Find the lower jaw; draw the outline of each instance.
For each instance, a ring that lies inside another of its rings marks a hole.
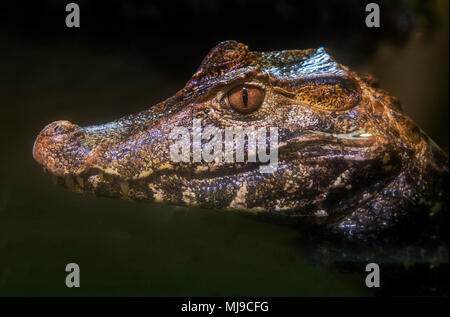
[[[173,171],[154,174],[145,178],[134,180],[122,180],[118,176],[105,173],[98,169],[91,169],[78,175],[57,176],[44,168],[44,172],[49,176],[53,183],[75,193],[93,195],[101,197],[106,197],[118,199],[138,201],[152,201],[170,204],[190,206],[198,204],[194,201],[188,202],[181,197],[178,197],[182,190],[181,183],[186,184],[189,182],[201,182],[210,179],[221,177],[236,177],[243,173],[254,172],[258,171],[259,165],[255,164],[251,169],[248,167],[238,170],[230,170],[228,174],[224,171],[204,172],[192,174],[193,173],[177,173]],[[172,184],[174,188],[170,193],[166,191],[167,184]],[[181,184],[175,184],[170,181],[175,179],[179,180]]]

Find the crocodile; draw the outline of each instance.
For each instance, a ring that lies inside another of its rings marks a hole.
[[[372,75],[353,71],[338,62],[326,48],[261,52],[249,50],[246,45],[235,41],[225,41],[212,48],[185,87],[166,100],[139,112],[106,124],[82,127],[65,120],[50,123],[38,134],[33,147],[33,157],[56,182],[72,191],[130,200],[146,200],[170,204],[236,211],[302,224],[347,238],[368,240],[390,235],[416,233],[419,229],[446,222],[448,211],[448,156],[403,112],[399,100],[382,89]],[[276,134],[263,133],[257,142],[274,145],[277,167],[268,172],[260,171],[268,162],[255,160],[251,132],[242,139],[232,135],[230,148],[226,138],[203,136],[195,143],[196,126],[195,120],[203,130],[210,128],[222,131],[230,127],[247,131],[276,128]],[[210,160],[195,160],[193,151],[177,161],[173,155],[173,147],[179,140],[170,136],[177,127],[191,133],[185,139],[189,151],[196,146],[215,156]],[[244,159],[237,161],[239,143],[246,152]],[[230,152],[236,160],[224,160]],[[216,147],[205,149],[212,142]]]

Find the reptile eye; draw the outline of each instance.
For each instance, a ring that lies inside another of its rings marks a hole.
[[[264,99],[264,91],[259,88],[248,86],[238,86],[230,91],[227,96],[228,102],[231,107],[238,112],[245,114],[250,113],[258,109],[261,105]]]

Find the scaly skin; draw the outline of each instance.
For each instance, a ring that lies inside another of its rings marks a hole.
[[[371,76],[356,73],[341,65],[323,48],[272,52],[251,52],[245,45],[227,40],[213,48],[184,88],[172,97],[141,112],[104,125],[80,127],[67,121],[57,121],[46,126],[36,139],[32,155],[59,184],[77,192],[134,200],[151,200],[174,204],[191,205],[280,216],[322,226],[325,232],[337,232],[347,237],[369,239],[387,234],[414,231],[423,224],[446,219],[448,198],[448,158],[422,130],[403,113],[396,98],[377,88]],[[175,126],[191,129],[194,117],[202,120],[202,127],[278,127],[278,169],[273,173],[260,173],[259,163],[191,162],[174,163],[170,158],[169,146],[175,142],[167,137]],[[235,111],[224,102],[228,92],[241,83],[264,90],[264,101],[258,110],[244,115]]]

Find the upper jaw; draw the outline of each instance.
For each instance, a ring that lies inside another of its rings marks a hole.
[[[69,175],[76,176],[93,169],[99,169],[108,174],[114,174],[125,179],[142,179],[150,175],[143,166],[138,166],[144,169],[135,175],[128,175],[115,171],[106,164],[97,164],[100,157],[107,156],[108,147],[102,147],[110,141],[106,140],[94,146],[89,145],[85,140],[85,131],[77,126],[67,121],[57,121],[46,126],[36,139],[33,149],[33,158],[53,175],[64,177]],[[278,146],[279,154],[283,155],[284,151],[290,151],[294,148],[300,149],[311,145],[336,144],[344,144],[359,147],[368,147],[374,142],[374,136],[364,131],[358,130],[347,133],[329,133],[318,131],[303,130],[280,140]],[[211,175],[226,174],[226,170],[233,169],[248,170],[250,165],[256,168],[261,164],[252,164],[243,161],[240,165],[232,165],[223,163],[219,164],[206,164],[197,169],[198,164],[188,164],[187,168],[195,171],[191,173],[193,177],[197,175]],[[176,165],[169,161],[153,165],[147,170],[152,171],[165,170],[164,166],[174,169]],[[113,146],[114,152],[130,150],[126,144]],[[125,162],[119,162],[126,167],[132,165],[142,165],[137,162]],[[152,146],[150,144],[147,151],[151,151]],[[146,142],[150,140],[140,140]],[[242,168],[242,164],[247,165]]]

